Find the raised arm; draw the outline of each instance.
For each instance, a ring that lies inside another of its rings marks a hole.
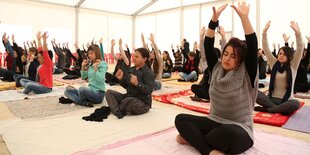
[[[220,44],[221,48],[221,52],[222,52],[227,42],[226,38],[225,33],[224,27],[220,26],[219,25],[218,30],[219,34],[221,35]]]
[[[47,32],[44,32],[42,36],[43,44],[43,49],[42,53],[43,51],[44,64],[45,64],[49,66],[51,69],[53,66],[53,64],[51,58],[49,56],[48,52],[47,39],[48,37]],[[41,42],[40,38],[39,40],[38,38],[38,42]]]
[[[205,55],[204,42],[204,41],[206,30],[206,29],[204,26],[200,31],[200,42],[199,46],[201,54],[200,61],[202,68],[203,72],[207,67],[208,66],[207,63]]]
[[[149,50],[149,49],[145,41],[143,33],[141,33],[141,40],[144,48],[145,48]]]
[[[218,61],[218,59],[217,55],[214,50],[215,31],[215,30],[218,25],[218,19],[221,13],[228,5],[229,4],[225,4],[216,9],[217,8],[213,7],[213,13],[212,18],[208,26],[208,27],[205,38],[204,42],[205,56],[206,57],[209,71],[212,72],[213,69],[215,65]]]
[[[257,53],[258,45],[257,41],[257,37],[255,33],[251,23],[248,16],[249,14],[250,5],[247,5],[245,1],[241,1],[243,2],[238,2],[238,7],[237,7],[233,5],[230,7],[234,8],[234,9],[239,16],[241,20],[243,28],[245,35],[247,47],[247,52],[244,62],[245,60],[245,65],[250,78],[251,79],[252,87],[254,87],[254,84],[257,73],[258,58]]]
[[[155,54],[157,61],[159,64],[159,66],[162,66],[163,62],[163,60],[159,52],[159,50],[157,46],[155,41],[154,34],[151,33],[150,36],[149,40],[151,41],[152,46],[154,49]]]
[[[116,43],[114,39],[112,39],[111,42],[111,52],[112,56],[114,59],[114,60],[118,61],[117,55],[116,57],[114,50],[114,47]]]
[[[119,42],[119,48],[121,56],[123,60],[126,65],[129,65],[129,61],[126,55],[122,46],[122,40],[120,37]]]
[[[267,33],[271,23],[271,21],[268,21],[265,26],[263,30],[262,37],[262,48],[264,51],[267,58],[267,60],[271,68],[272,68],[275,63],[276,63],[277,59],[278,58],[274,57],[269,47],[268,39],[267,37]]]
[[[290,27],[292,28],[295,33],[296,39],[296,53],[295,51],[292,61],[291,59],[291,64],[293,68],[297,69],[298,67],[303,54],[304,47],[303,42],[301,35],[300,29],[297,23],[293,21],[290,22]]]
[[[287,36],[286,33],[283,33],[282,37],[285,43],[285,46],[289,47],[288,41],[290,37],[291,36]]]
[[[100,38],[99,42],[100,44],[100,49],[102,57],[102,60],[104,60],[104,53],[103,46],[102,41],[103,43],[103,38]]]

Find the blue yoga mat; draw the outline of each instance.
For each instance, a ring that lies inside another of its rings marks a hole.
[[[283,128],[298,131],[308,133],[310,133],[310,107],[308,106],[303,106],[302,108],[297,111],[297,113],[296,113],[292,116],[290,118],[285,125],[282,126]]]

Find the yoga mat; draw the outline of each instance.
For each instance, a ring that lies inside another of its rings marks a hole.
[[[295,99],[296,98],[309,99],[310,99],[310,93],[308,92],[303,93],[305,92],[298,92],[294,94]]]
[[[291,115],[290,116],[281,114],[280,113],[276,113],[260,112],[254,112],[253,115],[253,119],[254,123],[266,124],[267,125],[277,126],[281,127],[283,125],[287,122]],[[304,102],[301,102],[300,106],[301,108],[304,104]],[[299,110],[297,110],[293,113],[295,113]]]
[[[162,155],[196,155],[200,154],[197,150],[190,146],[186,145],[181,145],[176,142],[175,138],[178,133],[175,128],[168,128],[168,129],[153,133],[129,139],[112,144],[103,146],[99,148],[91,150],[78,151],[72,154],[75,155],[89,155],[116,154],[137,155],[135,154]],[[254,146],[242,154],[244,155],[263,154],[283,154],[287,155],[304,154],[309,154],[310,148],[310,144],[305,142],[300,141],[287,137],[276,134],[271,133],[267,133],[257,129],[254,129]]]
[[[72,104],[62,104],[58,103],[59,99],[60,96],[53,96],[55,97],[48,96],[50,97],[39,98],[29,99],[25,100],[11,101],[4,102],[7,106],[10,111],[16,116],[22,119],[39,118],[50,116],[52,116],[66,113],[82,109],[88,108],[88,107]],[[95,108],[96,107],[102,106],[102,104],[94,104]]]
[[[82,120],[82,117],[89,115],[94,112],[95,108],[89,108],[77,110],[72,112],[48,117],[28,119],[27,120],[17,119],[0,121],[0,132],[10,152],[14,155],[68,155],[79,150],[92,149],[98,148],[104,144],[110,144],[142,135],[159,131],[171,127],[174,123],[175,116],[181,112],[178,109],[166,108],[168,106],[156,102],[152,107],[148,113],[136,116],[126,116],[120,120],[112,114],[102,122],[91,122]]]
[[[310,107],[308,106],[303,106],[302,108],[298,110],[295,114],[291,116],[287,122],[283,127],[283,128],[298,131],[308,133],[310,133]]]
[[[52,92],[43,94],[27,95],[22,93],[18,93],[17,90],[14,90],[0,91],[0,102],[6,101],[10,101],[21,100],[25,98],[25,97],[30,98],[40,98],[50,96],[60,96],[64,94],[65,87],[53,87],[53,88]]]

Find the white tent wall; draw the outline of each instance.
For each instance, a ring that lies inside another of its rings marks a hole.
[[[40,3],[24,1],[21,5],[21,2],[16,0],[2,0],[0,3],[0,13],[1,17],[0,32],[1,36],[5,31],[9,35],[14,33],[17,43],[22,46],[23,41],[36,39],[35,34],[39,31],[49,31],[49,39],[55,38],[59,41],[70,41],[74,40],[75,36],[75,13],[74,8],[67,7],[54,5],[49,5]],[[0,51],[4,51],[4,48],[1,44]]]
[[[98,11],[93,11],[82,9],[80,9],[79,14],[79,43],[86,43],[91,42],[94,37],[94,41],[98,42],[100,38],[103,38],[103,43],[104,51],[110,52],[110,45],[111,39],[115,39],[116,41],[115,52],[118,52],[119,44],[118,45],[119,38],[122,38],[123,42],[123,47],[125,47],[125,43],[127,43],[130,49],[130,47],[132,43],[132,17],[130,16],[118,15],[114,14],[110,14]]]
[[[285,33],[290,37],[289,42],[289,46],[293,40],[295,43],[295,48],[296,50],[296,40],[294,32],[290,26],[290,21],[296,21],[301,29],[302,38],[305,43],[306,48],[307,46],[307,40],[304,36],[310,36],[310,23],[308,19],[310,12],[310,1],[306,0],[289,1],[277,0],[267,1],[269,0],[261,0],[260,7],[261,8],[260,15],[260,27],[262,31],[267,21],[271,20],[271,25],[268,31],[268,39],[270,48],[273,49],[272,44],[274,43],[279,44],[284,47],[284,41],[281,34]]]

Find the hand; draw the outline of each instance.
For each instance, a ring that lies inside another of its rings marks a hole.
[[[300,29],[297,23],[298,22],[292,21],[290,22],[290,26],[295,32],[296,33],[300,33]]]
[[[306,36],[306,38],[308,41],[309,44],[310,42],[310,37]]]
[[[287,36],[284,32],[282,36],[285,42],[286,43],[287,43],[290,37],[289,35],[287,38]]]
[[[218,27],[218,31],[222,38],[226,37],[225,36],[225,32],[224,27],[220,26]]]
[[[124,73],[123,72],[121,69],[118,69],[118,70],[115,75],[115,76],[118,80],[122,80],[123,78]]]
[[[273,43],[273,48],[276,49],[276,43]]]
[[[122,39],[120,37],[119,42],[119,47],[122,47]]]
[[[247,5],[245,1],[240,2],[242,3],[238,2],[238,7],[234,6],[236,5],[231,5],[231,6],[236,12],[239,16],[240,18],[247,17],[248,17],[249,12],[250,4]]]
[[[171,46],[171,49],[173,49],[173,43]]]
[[[46,40],[49,36],[48,37],[47,32],[44,32],[42,36],[43,40]]]
[[[126,42],[125,46],[128,50],[128,44]]]
[[[5,44],[6,42],[7,44],[9,37],[6,36],[6,33],[4,33],[2,38]]]
[[[130,76],[130,82],[132,85],[137,86],[138,85],[138,81],[137,76],[136,76],[132,74],[130,74],[131,78]]]
[[[112,39],[111,42],[111,46],[114,47],[116,43],[114,39]]]
[[[98,69],[97,66],[100,64],[101,60],[100,59],[96,59],[95,63],[93,65],[95,71],[99,70]]]
[[[153,44],[155,42],[154,35],[153,33],[150,33],[150,37],[149,39]]]
[[[280,47],[281,47],[279,43],[278,44],[278,49],[280,49]]]
[[[213,8],[213,13],[212,20],[213,22],[217,22],[219,17],[221,13],[228,5],[229,4],[224,4],[217,9],[214,7]]]
[[[271,21],[268,21],[265,26],[263,30],[263,33],[266,34],[270,26]]]
[[[206,31],[206,30],[205,26],[203,26],[200,31],[200,38],[203,39],[204,39]]]
[[[144,36],[142,32],[141,35],[141,39],[144,43],[145,39],[144,41]]]
[[[13,33],[12,35],[12,41],[14,44],[15,41],[15,37]]]
[[[86,60],[83,60],[82,65],[82,67],[86,67],[88,64],[88,60],[84,59]]]
[[[102,45],[103,39],[104,38],[100,38],[99,43],[101,43]]]
[[[291,46],[292,49],[294,45],[294,41],[292,41]]]
[[[38,40],[41,39],[42,35],[42,32],[40,30],[36,35]]]

